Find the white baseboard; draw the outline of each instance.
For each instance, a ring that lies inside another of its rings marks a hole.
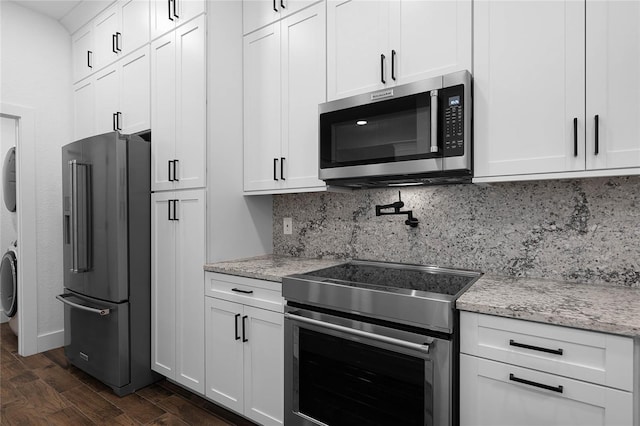
[[[37,352],[39,353],[64,346],[64,330],[60,330],[37,336]]]

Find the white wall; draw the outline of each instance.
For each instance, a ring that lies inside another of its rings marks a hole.
[[[207,262],[213,262],[272,253],[272,196],[242,196],[243,180],[242,61],[242,1],[208,0],[208,121],[208,151],[207,238],[208,253]]]
[[[0,4],[1,70],[0,100],[5,103],[33,108],[35,112],[36,174],[36,204],[37,259],[19,259],[19,268],[37,268],[37,301],[24,301],[23,303],[37,303],[37,327],[39,352],[62,344],[63,313],[62,304],[55,299],[55,295],[62,293],[61,164],[61,146],[71,141],[72,117],[71,78],[71,50],[70,35],[57,21],[8,1],[2,0]]]

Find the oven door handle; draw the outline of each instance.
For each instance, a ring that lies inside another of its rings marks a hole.
[[[428,343],[420,344],[409,342],[402,340],[355,329],[304,317],[294,313],[285,313],[284,318],[306,324],[313,325],[344,333],[366,338],[389,344],[423,352],[429,355],[430,347]]]

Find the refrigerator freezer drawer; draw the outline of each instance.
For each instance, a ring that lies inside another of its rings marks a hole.
[[[130,382],[129,319],[129,302],[110,303],[68,292],[58,298],[65,304],[65,355],[72,364],[108,385],[115,387],[122,387]]]

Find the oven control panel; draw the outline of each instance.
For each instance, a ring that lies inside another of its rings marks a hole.
[[[464,155],[464,140],[465,136],[464,121],[464,85],[459,85],[439,90],[440,105],[442,113],[442,119],[441,123],[442,127],[443,155],[446,157],[460,156]]]

